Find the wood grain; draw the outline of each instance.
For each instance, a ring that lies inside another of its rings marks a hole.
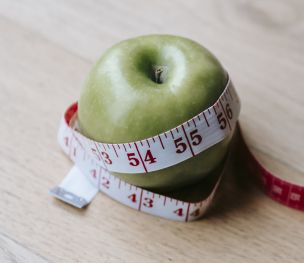
[[[35,263],[38,262],[47,263],[48,261],[32,252],[31,252],[29,248],[22,244],[19,244],[17,241],[13,240],[6,236],[0,233],[0,261],[4,263],[7,262],[20,262],[24,263],[31,262]]]
[[[229,71],[242,100],[241,125],[247,141],[259,159],[273,171],[295,182],[304,184],[304,93],[302,80],[304,73],[304,2],[299,0],[285,1],[281,0],[253,1],[240,0],[170,1],[96,1],[64,0],[18,1],[0,0],[0,175],[0,262],[192,262],[197,261],[224,262],[301,262],[304,255],[303,246],[304,214],[276,203],[265,196],[249,182],[244,171],[237,177],[226,179],[215,206],[207,218],[190,224],[171,222],[131,210],[100,194],[88,208],[80,211],[53,199],[47,194],[48,190],[60,181],[71,166],[60,150],[56,142],[56,134],[60,117],[66,106],[77,99],[84,79],[94,62],[106,48],[123,39],[148,33],[166,33],[182,35],[196,40],[212,50]]]

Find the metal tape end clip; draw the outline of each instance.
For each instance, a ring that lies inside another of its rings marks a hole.
[[[53,188],[49,191],[50,195],[51,195],[58,199],[62,201],[78,208],[82,208],[89,204],[98,192],[98,190],[81,172],[78,167],[74,166],[63,180],[60,185]]]

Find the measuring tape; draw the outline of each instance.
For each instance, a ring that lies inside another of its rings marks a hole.
[[[233,134],[237,126],[237,122],[240,110],[240,101],[230,78],[223,92],[218,99],[212,106],[180,125],[170,130],[147,139],[134,142],[117,144],[107,144],[94,141],[82,135],[79,131],[77,119],[77,102],[69,107],[62,118],[58,134],[59,143],[63,150],[75,164],[61,184],[50,191],[52,195],[76,207],[81,208],[90,203],[99,190],[114,199],[132,208],[151,214],[178,221],[191,221],[202,217],[212,202],[221,180],[224,168],[212,182],[208,195],[197,202],[187,202],[161,194],[155,193],[127,183],[111,174],[113,172],[134,174],[151,172],[166,168],[177,164],[195,156]],[[247,150],[249,155],[246,159],[251,167],[262,181],[264,190],[274,199],[295,208],[304,209],[304,188],[284,181],[268,172]]]

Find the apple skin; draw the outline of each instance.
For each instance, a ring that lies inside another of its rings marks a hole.
[[[106,51],[93,68],[88,77],[81,94],[78,107],[78,117],[81,132],[86,136],[97,141],[107,143],[127,143],[147,138],[161,133],[175,127],[211,106],[218,98],[223,91],[227,83],[227,74],[217,59],[205,48],[192,40],[181,37],[169,35],[148,35],[122,41]],[[195,183],[211,173],[221,163],[225,156],[230,142],[230,137],[198,155],[174,166],[145,174],[127,174],[115,173],[115,175],[131,184],[163,192]],[[154,65],[161,66],[166,69],[161,78],[162,83],[157,83],[154,76]]]

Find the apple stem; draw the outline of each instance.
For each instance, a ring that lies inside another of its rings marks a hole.
[[[164,71],[164,66],[154,66],[154,70],[153,68],[154,74],[154,80],[155,82],[161,84],[159,83],[163,83],[163,79],[164,79],[162,75]]]

